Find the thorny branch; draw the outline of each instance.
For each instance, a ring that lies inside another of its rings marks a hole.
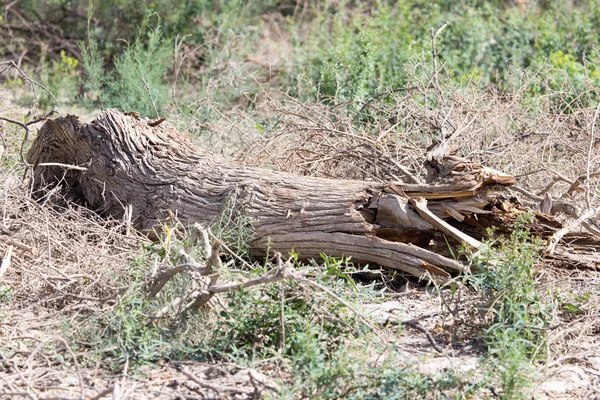
[[[37,98],[37,94],[35,90],[35,86],[38,86],[48,93],[57,104],[59,102],[52,92],[43,85],[36,81],[30,78],[12,59],[8,61],[0,62],[0,66],[3,65],[7,65],[7,67],[1,72],[5,72],[10,69],[15,68],[18,72],[25,80],[29,85],[34,96],[35,100],[37,104],[38,99]]]
[[[29,127],[39,122],[43,121],[47,119],[51,116],[56,113],[54,106],[51,111],[44,115],[26,123],[20,122],[13,119],[2,116],[0,116],[0,120],[3,120],[10,123],[15,124],[21,127],[25,130],[25,134],[20,147],[20,153],[19,151],[21,161],[25,162],[24,156],[23,151],[24,153],[24,147],[28,140],[30,131]]]
[[[30,126],[47,119],[55,113],[55,106],[58,101],[52,92],[43,85],[32,79],[12,60],[0,62],[0,65],[8,65],[2,72],[4,72],[12,68],[16,69],[18,72],[29,85],[34,96],[36,104],[38,100],[35,88],[36,85],[40,87],[50,95],[55,102],[55,104],[50,112],[40,117],[34,119],[28,122],[22,122],[0,115],[0,120],[2,120],[19,126],[25,130],[25,134],[20,147],[20,156],[21,162],[25,162],[23,153],[24,151],[24,147],[29,137],[30,130]]]
[[[375,331],[375,327],[372,322],[348,302],[329,289],[310,279],[295,270],[290,260],[283,262],[280,253],[276,252],[277,267],[272,273],[260,276],[256,278],[234,283],[220,285],[216,284],[222,264],[219,257],[219,251],[222,245],[219,240],[215,240],[212,245],[207,245],[210,232],[199,224],[195,224],[195,229],[200,231],[203,238],[207,259],[206,266],[202,267],[195,263],[182,264],[165,271],[156,276],[148,286],[148,297],[152,298],[157,296],[167,283],[176,276],[182,273],[194,273],[202,277],[209,277],[209,282],[196,280],[204,288],[193,292],[194,299],[183,309],[181,315],[185,316],[189,313],[204,307],[212,298],[215,294],[229,292],[250,287],[278,282],[284,280],[291,280],[303,283],[325,293],[333,299],[346,307],[352,312],[367,326]],[[155,318],[160,318],[167,310],[161,310]],[[185,299],[177,299],[175,304],[181,304]]]
[[[156,297],[156,296],[168,282],[170,280],[175,276],[181,273],[188,272],[196,272],[202,276],[206,276],[211,270],[207,267],[202,267],[196,264],[182,264],[161,273],[157,276],[148,287],[149,292],[147,296],[150,298]]]

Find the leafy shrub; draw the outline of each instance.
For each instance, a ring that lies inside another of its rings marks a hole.
[[[84,68],[86,75],[81,84],[89,91],[92,98],[99,95],[99,99],[103,106],[137,111],[144,115],[149,116],[155,113],[154,106],[159,114],[169,101],[168,93],[170,89],[166,79],[166,74],[173,60],[173,53],[171,42],[163,38],[160,26],[150,30],[147,19],[140,29],[134,42],[126,48],[122,55],[116,58],[114,70],[110,74],[102,68],[101,57],[98,52],[98,43],[91,38],[87,45],[82,45],[82,56]]]

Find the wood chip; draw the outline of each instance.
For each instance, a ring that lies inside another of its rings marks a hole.
[[[148,122],[148,125],[151,127],[155,127],[159,125],[165,121],[167,119],[163,117],[164,118],[161,118],[152,122]]]
[[[427,200],[422,197],[418,199],[410,199],[410,203],[414,206],[417,211],[425,220],[445,234],[461,242],[464,242],[475,248],[481,247],[482,243],[479,241],[465,234],[442,220],[432,213],[427,207]]]
[[[3,258],[0,263],[0,279],[1,279],[8,269],[10,265],[13,247],[9,245],[4,257]]]
[[[23,250],[35,256],[39,254],[39,250],[37,248],[30,246],[24,244],[8,237],[4,236],[0,236],[0,240],[10,246],[13,246],[21,250]]]

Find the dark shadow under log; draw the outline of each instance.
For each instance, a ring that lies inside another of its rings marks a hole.
[[[63,198],[83,205],[104,216],[121,218],[129,207],[134,225],[141,230],[151,230],[161,222],[174,217],[185,224],[199,223],[208,224],[218,221],[223,213],[232,207],[251,227],[250,249],[254,255],[264,256],[269,249],[286,253],[294,250],[303,258],[317,257],[322,253],[334,256],[351,256],[356,262],[373,263],[403,271],[419,277],[427,272],[434,276],[445,277],[464,268],[460,263],[448,257],[444,235],[409,204],[412,199],[425,198],[432,213],[443,218],[452,217],[456,222],[473,215],[490,213],[489,203],[494,194],[488,187],[515,184],[514,178],[455,157],[427,162],[432,182],[420,185],[392,182],[388,184],[315,178],[238,165],[191,144],[187,137],[166,123],[156,126],[114,110],[106,110],[92,123],[81,123],[73,115],[49,121],[42,127],[28,154],[28,162],[33,165],[33,195],[46,196],[52,190]],[[460,236],[451,235],[451,240],[461,241]]]

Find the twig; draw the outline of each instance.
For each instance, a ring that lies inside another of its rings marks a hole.
[[[73,165],[60,163],[54,162],[48,162],[46,163],[41,163],[36,165],[41,166],[57,166],[62,167],[68,169],[83,171],[87,171],[87,168]]]
[[[250,395],[256,391],[253,389],[240,388],[232,386],[218,386],[200,379],[193,374],[185,368],[181,368],[180,372],[197,384],[202,387],[213,391],[219,394],[225,392]]]
[[[148,298],[152,298],[156,296],[169,280],[173,278],[176,275],[185,272],[196,272],[203,276],[207,275],[210,271],[208,267],[202,267],[197,264],[181,264],[162,273],[155,277],[151,284],[149,286],[150,293],[148,294]]]
[[[263,284],[272,283],[280,281],[290,276],[295,276],[295,275],[287,273],[285,265],[282,268],[278,268],[274,273],[270,275],[266,275],[253,279],[242,282],[232,284],[217,286],[209,286],[205,291],[212,294],[222,293],[237,290],[242,288],[246,288]]]
[[[38,101],[37,94],[35,90],[35,85],[40,87],[50,95],[55,102],[55,104],[49,113],[41,117],[26,123],[23,123],[7,117],[0,116],[0,119],[5,121],[22,127],[25,131],[25,136],[22,142],[20,150],[20,157],[22,162],[25,162],[23,154],[24,147],[29,137],[29,126],[42,121],[46,119],[56,112],[55,108],[58,101],[51,91],[43,85],[32,79],[12,60],[0,62],[0,65],[8,65],[8,67],[1,72],[3,72],[11,68],[15,68],[23,78],[29,85],[34,96],[36,105]]]
[[[594,117],[592,123],[590,138],[589,143],[589,147],[587,156],[586,177],[587,175],[586,188],[586,196],[588,210],[592,208],[592,201],[590,197],[591,191],[591,182],[590,184],[591,173],[592,155],[594,148],[594,141],[596,122],[598,115],[600,111],[600,101],[595,111]]]
[[[402,87],[393,89],[378,93],[373,95],[370,100],[366,101],[359,111],[352,120],[355,122],[359,115],[369,106],[370,106],[373,101],[385,95],[389,95],[400,92],[406,92],[420,89],[422,86],[413,86],[409,87]],[[426,87],[427,88],[430,86]]]
[[[310,280],[303,276],[299,274],[293,272],[290,274],[295,280],[303,282],[320,290],[326,293],[334,299],[345,306],[355,314],[366,325],[371,328],[375,333],[376,329],[372,322],[366,317],[345,300],[329,289],[314,281]]]
[[[525,196],[534,201],[539,202],[543,201],[543,197],[537,195],[532,193],[521,187],[516,185],[514,185],[509,187],[509,190],[515,191]]]
[[[41,341],[31,354],[29,356],[26,361],[26,364],[28,364],[28,371],[29,379],[31,378],[32,368],[32,361],[35,356],[41,349],[44,345],[52,341],[56,340],[61,342],[65,347],[73,359],[77,374],[79,382],[80,390],[80,398],[83,399],[85,394],[84,387],[83,379],[81,373],[79,363],[76,355],[66,340],[60,337],[56,336],[52,336]],[[30,387],[29,383],[26,384]]]
[[[141,79],[144,84],[146,89],[152,105],[156,114],[158,120],[162,119],[161,118],[158,111],[153,98],[151,94],[150,88],[145,79],[143,78],[141,78]]]
[[[585,192],[588,196],[590,192],[590,178],[596,178],[600,176],[600,172],[598,171],[592,173],[588,170],[585,175],[580,176],[572,182],[568,182],[572,184],[567,190],[566,194],[570,196],[576,191],[580,188],[583,182],[587,181],[586,188]],[[591,200],[588,205],[592,203]],[[589,201],[589,195],[588,198]]]
[[[97,400],[110,394],[114,391],[114,386],[109,386],[109,387],[100,392],[96,395],[95,396],[90,398],[90,400]]]
[[[438,345],[430,332],[420,324],[417,322],[413,320],[408,320],[410,321],[404,321],[400,324],[404,325],[409,326],[425,334],[428,340],[432,346],[437,352],[442,353],[443,353],[443,349]]]
[[[545,368],[549,369],[556,366],[561,364],[569,360],[581,360],[582,358],[586,358],[591,356],[595,356],[597,354],[596,350],[591,350],[573,354],[568,354],[565,356],[559,358],[552,362],[547,364]]]
[[[567,179],[561,175],[558,175],[553,177],[553,178],[547,186],[539,192],[538,191],[537,196],[543,196],[554,187],[554,185],[560,181],[563,181],[569,184],[569,185],[573,185],[575,183],[568,179]],[[520,175],[516,175],[515,178],[517,178],[521,177]]]
[[[547,244],[546,254],[551,255],[554,253],[556,246],[561,239],[569,232],[576,228],[577,226],[582,224],[589,219],[594,217],[597,214],[598,210],[594,208],[590,208],[578,218],[574,221],[556,232],[548,239]]]
[[[576,319],[572,321],[561,323],[556,324],[549,327],[544,328],[540,328],[531,326],[526,327],[534,330],[543,331],[549,331],[564,327],[570,327],[587,319],[594,318],[598,318],[600,317],[600,313],[595,313],[597,314],[591,314],[585,315]]]
[[[377,139],[373,139],[363,135],[362,136],[351,132],[333,128],[331,128],[307,115],[300,113],[284,109],[278,109],[274,111],[282,114],[296,117],[310,122],[316,127],[312,129],[324,131],[351,138],[358,141],[363,145],[367,144],[379,154],[385,153],[381,150],[381,146]],[[416,176],[410,172],[407,168],[390,158],[387,161],[392,163],[409,179],[416,184],[420,184],[421,180]]]
[[[26,396],[27,396],[32,399],[36,400],[38,399],[31,394],[32,393],[26,392],[2,392],[1,394],[4,396],[13,396],[21,398],[21,397]]]
[[[11,259],[13,247],[12,245],[9,245],[7,250],[4,256],[0,261],[0,281],[1,279],[8,269],[11,263]]]
[[[128,374],[129,362],[129,355],[126,353],[125,363],[124,364],[122,372],[122,375],[120,387],[124,389],[126,385],[126,379]],[[121,394],[125,394],[124,391],[121,391]],[[127,396],[122,396],[124,400],[124,398]]]
[[[186,307],[184,314],[198,309],[209,302],[215,294],[222,293],[259,285],[277,282],[289,277],[287,270],[290,264],[286,264],[276,270],[274,274],[262,276],[257,278],[242,282],[227,285],[215,286],[218,276],[217,274],[213,274],[207,288],[199,292],[192,303]],[[215,253],[218,254],[218,247]]]
[[[275,386],[267,384],[262,378],[255,376],[255,371],[250,369],[248,371],[247,369],[247,374],[253,387],[254,387],[254,393],[260,393],[265,389],[267,389],[276,393],[279,393],[279,388]],[[258,385],[262,386],[260,389]]]
[[[56,113],[54,106],[51,111],[43,116],[33,120],[26,123],[21,122],[7,117],[0,116],[0,120],[3,120],[10,123],[15,124],[21,127],[25,130],[25,135],[21,144],[20,151],[20,157],[22,162],[25,162],[23,154],[25,144],[28,140],[30,131],[29,126],[45,120],[55,113]]]
[[[289,260],[285,263],[281,263],[281,255],[276,253],[279,267],[271,274],[241,282],[217,286],[215,285],[219,275],[213,272],[213,267],[221,268],[222,264],[218,255],[221,242],[216,240],[212,245],[207,262],[207,267],[199,269],[197,265],[189,264],[184,264],[171,269],[163,273],[156,277],[150,287],[149,297],[154,297],[172,277],[182,272],[191,271],[199,272],[201,275],[206,276],[210,275],[211,279],[207,287],[198,293],[193,301],[185,308],[184,315],[198,309],[208,303],[215,294],[228,292],[259,285],[272,283],[281,281],[285,279],[291,279],[304,282],[311,286],[315,287],[324,292],[348,308],[362,320],[366,325],[375,331],[375,326],[363,315],[357,310],[352,305],[329,289],[293,271],[293,268]],[[210,231],[200,226],[196,227],[202,231],[206,243]]]
[[[550,214],[555,214],[559,212],[563,212],[573,218],[579,219],[578,212],[579,214],[578,208],[572,203],[562,199],[558,201],[553,201]],[[511,186],[509,189],[520,193],[534,201],[542,203],[545,199],[532,193],[522,188],[517,186]],[[590,222],[583,220],[579,223],[593,235],[600,238],[600,229],[592,222]],[[598,172],[595,172],[590,176],[595,177]],[[565,234],[569,232],[569,229]],[[560,237],[564,236],[564,234]]]
[[[117,383],[114,384],[112,394],[112,400],[121,400],[121,393],[120,386],[117,381]]]
[[[542,172],[546,170],[544,169],[540,169],[536,170],[521,174],[517,175],[513,175],[514,178],[520,178],[536,174],[540,172]]]
[[[59,103],[57,99],[50,90],[45,87],[45,86],[30,78],[13,60],[8,60],[10,61],[0,62],[0,65],[8,65],[8,68],[15,68],[30,86],[34,96],[36,104],[38,100],[34,85],[38,86],[48,93],[56,103]],[[1,71],[4,72],[5,70]]]
[[[435,88],[439,95],[441,95],[441,90],[439,86],[438,71],[437,61],[438,55],[436,45],[436,39],[447,26],[450,23],[446,22],[436,31],[434,33],[434,28],[431,28],[432,46],[433,68],[434,69],[433,74],[433,80]]]
[[[18,375],[21,380],[26,385],[27,395],[34,400],[38,400],[38,397],[33,386],[30,384],[30,380],[25,378],[25,377],[21,371],[18,367],[16,362],[12,360],[12,366]]]

